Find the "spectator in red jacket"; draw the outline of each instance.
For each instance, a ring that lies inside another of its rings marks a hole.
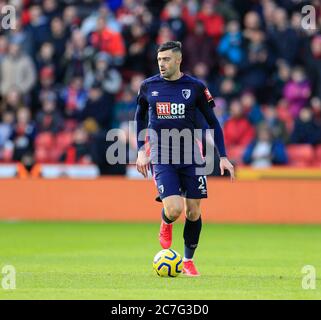
[[[125,53],[125,48],[123,39],[121,34],[112,30],[106,26],[106,22],[104,18],[99,17],[97,21],[97,27],[95,32],[91,36],[91,43],[94,48],[98,51],[102,51],[107,53],[111,55],[115,58],[114,61],[116,63],[121,64],[126,52]]]
[[[208,0],[203,2],[200,12],[197,15],[196,19],[202,21],[204,25],[206,33],[213,38],[216,43],[222,35],[224,31],[224,21],[223,17],[216,12],[215,13],[215,8],[212,2],[213,1],[208,1]]]
[[[71,146],[67,148],[66,152],[61,156],[60,161],[65,163],[66,164],[88,164],[92,163],[92,160],[89,139],[88,134],[84,128],[80,126],[74,131],[73,140],[73,142]]]
[[[242,106],[238,100],[232,100],[230,108],[230,113],[231,117],[226,122],[224,128],[224,132],[225,142],[227,147],[232,146],[244,146],[250,143],[250,142],[254,137],[255,133],[254,129],[248,120],[245,116],[243,111]]]

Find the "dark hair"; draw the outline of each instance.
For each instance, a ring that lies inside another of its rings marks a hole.
[[[164,51],[168,50],[172,50],[174,52],[181,52],[182,50],[182,46],[181,42],[177,41],[169,41],[160,45],[157,51],[158,53]]]

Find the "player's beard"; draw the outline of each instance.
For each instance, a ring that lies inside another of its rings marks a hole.
[[[168,70],[166,70],[162,73],[161,74],[163,78],[168,79],[169,79],[175,74],[176,70],[166,69]]]

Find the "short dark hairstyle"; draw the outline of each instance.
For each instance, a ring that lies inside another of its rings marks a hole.
[[[157,51],[157,53],[168,50],[172,50],[174,52],[182,52],[182,46],[181,42],[177,41],[169,41],[160,45]]]

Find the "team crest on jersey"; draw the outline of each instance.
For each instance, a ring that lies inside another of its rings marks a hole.
[[[191,90],[189,89],[182,89],[182,95],[186,100],[190,98],[189,97],[191,96]]]

